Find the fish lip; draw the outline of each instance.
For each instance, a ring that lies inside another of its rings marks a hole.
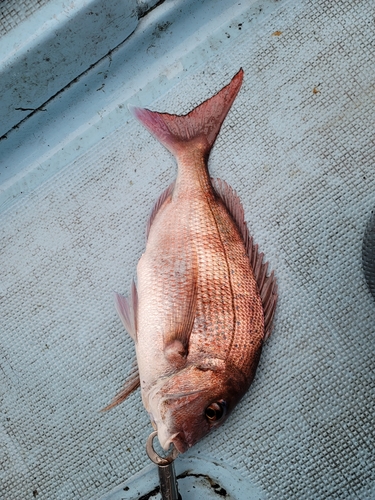
[[[187,451],[188,448],[190,447],[186,441],[182,438],[180,436],[181,433],[178,433],[171,441],[174,446],[180,454],[182,454]]]
[[[158,435],[159,443],[166,452],[168,450],[171,444],[175,447],[180,454],[184,453],[190,446],[187,442],[183,431],[178,432],[169,434],[168,438],[165,439],[158,431]]]

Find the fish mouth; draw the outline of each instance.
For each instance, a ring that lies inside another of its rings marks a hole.
[[[166,451],[168,450],[171,444],[176,448],[179,453],[184,453],[189,447],[189,446],[184,438],[181,434],[181,431],[174,434],[163,436],[163,431],[158,430],[158,439],[161,446]]]
[[[179,433],[173,438],[172,443],[179,453],[181,454],[185,452],[186,452],[189,447],[189,446],[185,440],[180,436],[180,433]]]

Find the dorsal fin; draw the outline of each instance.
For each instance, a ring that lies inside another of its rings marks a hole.
[[[115,292],[114,295],[115,308],[125,328],[129,334],[133,339],[136,343],[137,337],[137,320],[138,298],[137,290],[135,284],[134,279],[132,282],[130,297],[128,298],[121,295]]]
[[[164,190],[156,201],[150,214],[146,227],[146,239],[148,239],[150,229],[155,218],[157,214],[161,207],[164,203],[172,194],[175,185],[175,181],[174,181]]]
[[[117,395],[113,399],[110,404],[105,407],[100,411],[106,411],[111,409],[121,403],[135,390],[139,387],[140,383],[139,373],[137,364],[136,359],[134,359],[132,368],[126,381],[123,387]]]
[[[224,181],[220,179],[211,179],[214,188],[219,197],[221,198],[241,233],[254,275],[257,282],[264,312],[264,341],[270,336],[272,329],[272,324],[277,302],[277,288],[276,279],[273,271],[267,277],[268,262],[263,263],[264,254],[258,252],[258,245],[253,244],[253,239],[248,230],[244,217],[244,210],[239,198],[232,188]]]
[[[241,68],[228,85],[223,88],[215,95],[202,103],[186,115],[179,116],[167,113],[161,113],[131,106],[128,108],[138,120],[176,157],[187,147],[189,142],[193,140],[200,144],[204,156],[208,155],[220,130],[221,126],[239,91],[243,80],[243,70]]]

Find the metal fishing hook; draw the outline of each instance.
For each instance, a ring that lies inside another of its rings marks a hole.
[[[160,489],[162,500],[180,500],[181,498],[178,492],[177,482],[173,463],[179,453],[175,447],[173,446],[171,453],[165,457],[161,457],[153,448],[153,440],[157,435],[157,431],[153,431],[149,436],[146,443],[146,451],[151,461],[157,465],[158,469],[160,485]]]

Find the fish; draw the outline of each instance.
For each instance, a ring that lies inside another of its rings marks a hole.
[[[278,296],[275,272],[268,273],[268,265],[249,233],[244,217],[244,209],[234,190],[223,180],[211,178],[208,169],[208,157],[225,118],[241,87],[244,73],[242,67],[228,84],[216,94],[185,115],[174,115],[135,107],[131,108],[133,114],[176,158],[178,167],[176,180],[164,190],[155,204],[148,221],[146,231],[147,241],[145,250],[137,265],[137,286],[133,280],[129,297],[115,293],[115,306],[122,323],[134,341],[137,363],[121,391],[105,409],[112,408],[124,400],[140,385],[143,404],[157,433],[160,444],[167,451],[172,443],[179,453],[184,453],[212,430],[224,422],[247,391],[254,378],[264,342],[270,334]]]

